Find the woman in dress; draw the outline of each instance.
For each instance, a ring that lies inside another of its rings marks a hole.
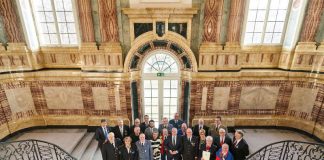
[[[206,143],[206,131],[204,129],[200,129],[202,130],[199,130],[199,139],[198,140],[199,144],[198,142],[199,146],[198,147],[199,151],[198,154],[202,149],[202,148]]]

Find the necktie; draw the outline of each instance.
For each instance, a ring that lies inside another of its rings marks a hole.
[[[173,135],[172,140],[172,141],[174,147],[176,145],[175,138]]]
[[[105,138],[107,139],[108,137],[107,136],[107,132],[106,128],[103,128]]]
[[[224,142],[224,140],[222,136],[221,139],[220,146],[222,146]]]
[[[233,144],[234,144],[235,147],[237,145],[237,141],[235,140]]]
[[[189,142],[191,142],[191,138],[190,137],[188,138]]]
[[[202,126],[200,126],[199,130],[203,129],[202,128]]]
[[[153,133],[153,128],[151,128],[151,133]]]
[[[175,120],[176,125],[177,124],[177,120]]]
[[[142,143],[142,148],[144,145],[144,143]]]

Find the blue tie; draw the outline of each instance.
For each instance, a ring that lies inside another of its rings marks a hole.
[[[105,127],[104,129],[104,133],[106,140],[108,138],[107,131]]]

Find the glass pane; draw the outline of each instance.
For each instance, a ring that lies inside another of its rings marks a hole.
[[[63,2],[63,0],[54,0],[55,6],[56,11],[64,11]]]
[[[46,44],[50,44],[50,38],[48,34],[41,34],[40,38],[41,42],[41,43]]]
[[[152,93],[151,94],[151,89],[144,89],[144,97],[151,97]]]
[[[175,60],[170,56],[168,54],[160,53],[164,51],[157,51],[158,53],[150,56],[145,63],[144,68],[144,73],[177,73],[178,71],[178,67]]]
[[[151,98],[144,98],[144,105],[151,105]]]
[[[42,0],[43,2],[43,10],[46,11],[54,11],[52,9],[52,5],[51,0]],[[37,0],[34,0],[35,3]]]
[[[151,88],[151,84],[150,80],[144,80],[144,88]]]
[[[272,41],[272,33],[265,33],[264,39],[264,43],[271,43]]]
[[[76,33],[75,28],[75,24],[73,23],[67,23],[67,28],[69,33]]]
[[[152,106],[152,113],[154,113],[158,114],[159,113],[158,106]]]
[[[158,98],[152,98],[152,105],[158,105],[159,101],[158,103]]]
[[[286,17],[286,10],[279,10],[278,13],[277,21],[285,21]]]
[[[270,10],[269,13],[268,17],[268,21],[275,21],[277,17],[277,10]]]
[[[158,88],[158,80],[151,80],[152,88]]]
[[[255,21],[256,19],[256,11],[254,10],[250,10],[248,14],[248,21]]]
[[[177,108],[175,107],[171,107],[170,109],[171,113],[176,113],[177,112]]]
[[[258,9],[266,9],[267,8],[268,0],[259,0]],[[251,2],[250,1],[250,3],[251,3]],[[253,2],[252,1],[252,3],[253,3]]]
[[[67,11],[72,11],[72,1],[70,0],[64,0],[64,9]]]
[[[255,27],[254,33],[255,32],[262,32],[263,30],[263,26],[264,22],[256,22]]]
[[[251,43],[252,43],[253,33],[246,33],[244,37],[244,43],[248,44]]]
[[[275,33],[274,32],[273,37],[272,43],[281,43],[281,35],[283,34],[279,33]]]
[[[152,89],[152,97],[158,97],[158,89]]]
[[[257,16],[256,21],[264,21],[265,19],[266,11],[264,10],[260,10],[257,12]]]
[[[164,97],[170,97],[170,89],[164,89],[164,93],[163,91]]]
[[[171,83],[171,88],[177,89],[178,87],[178,80],[172,80]]]
[[[287,9],[288,8],[289,0],[280,0],[279,10],[280,9]]]
[[[163,105],[170,105],[170,98],[163,98]]]
[[[66,22],[65,17],[65,13],[63,12],[56,12],[57,20],[59,22]]]
[[[145,113],[148,113],[146,114],[151,113],[151,109],[148,105],[148,107],[145,107]]]
[[[172,89],[171,92],[171,97],[177,97],[178,94],[178,90],[176,89]]]
[[[271,0],[270,7],[270,9],[278,9],[279,5],[279,0]]]
[[[254,30],[254,26],[255,22],[247,22],[246,31],[247,32],[253,32]]]
[[[69,44],[69,35],[67,34],[62,34],[60,35],[61,39],[61,43],[64,44]]]
[[[170,105],[177,105],[177,98],[170,98]]]
[[[69,40],[70,40],[69,44],[77,44],[77,35],[75,34],[69,34]]]
[[[51,44],[58,44],[58,42],[57,35],[55,34],[50,34],[50,38]]]
[[[283,30],[284,22],[276,22],[275,28],[274,32],[282,32]]]
[[[65,12],[65,16],[67,17],[65,17],[67,22],[74,22],[74,17],[72,12]]]
[[[39,22],[46,22],[45,16],[46,17],[44,12],[37,12],[37,17]]]
[[[275,24],[275,22],[269,22],[267,23],[266,32],[273,32]]]
[[[261,38],[262,34],[260,33],[254,33],[253,39],[253,43],[261,43]]]
[[[164,80],[163,83],[164,88],[170,88],[171,84],[171,81],[169,80]]]

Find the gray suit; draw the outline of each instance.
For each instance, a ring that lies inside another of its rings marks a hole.
[[[152,140],[153,136],[153,133],[154,131],[158,132],[158,129],[157,128],[153,128],[153,132],[152,133],[151,128],[149,127],[145,129],[145,133],[144,133],[147,140]]]
[[[151,145],[151,142],[149,140],[145,140],[144,146],[143,147],[141,143],[140,141],[140,140],[136,142],[136,145],[137,147],[139,160],[153,160],[153,153]]]

